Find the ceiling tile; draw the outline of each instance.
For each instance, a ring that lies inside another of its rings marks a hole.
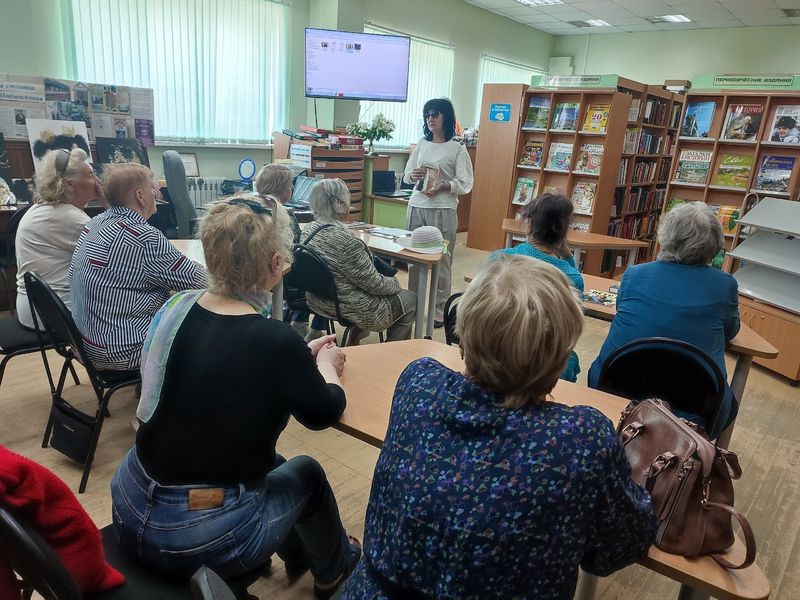
[[[658,28],[653,24],[652,24],[646,22],[642,24],[632,24],[620,26],[620,28],[628,32],[658,31]]]
[[[800,0],[776,0],[776,3],[779,8],[800,8]]]
[[[719,0],[726,8],[751,10],[766,9],[771,9],[778,8],[774,0]]]
[[[741,20],[745,25],[750,26],[760,27],[765,26],[790,26],[791,24],[788,19],[784,17],[785,18],[776,19],[764,18],[766,19],[754,18],[741,18]]]
[[[558,19],[550,15],[537,14],[527,17],[521,17],[520,20],[526,23],[555,23],[560,22]]]
[[[697,21],[698,25],[704,28],[721,28],[742,27],[743,23],[739,20],[735,19],[730,19],[726,20],[701,20]]]
[[[629,10],[635,14],[641,16],[658,16],[670,14],[674,14],[673,9],[664,2],[652,2],[651,0],[647,0],[628,6]]]
[[[657,23],[656,26],[659,30],[666,31],[682,30],[703,29],[696,23]]]

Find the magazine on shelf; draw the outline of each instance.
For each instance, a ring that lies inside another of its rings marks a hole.
[[[575,168],[575,172],[598,174],[600,170],[604,147],[602,144],[591,144],[585,143],[580,146]]]
[[[686,149],[681,151],[677,168],[675,181],[684,183],[705,184],[707,180],[712,156],[712,152],[703,150],[690,150]]]
[[[735,206],[719,205],[708,205],[710,209],[714,212],[721,224],[722,228],[724,234],[733,234],[734,231],[739,218],[739,208]]]
[[[527,140],[524,145],[520,159],[518,164],[540,168],[542,159],[544,143],[540,141]]]
[[[702,101],[697,102],[689,102],[687,106],[683,124],[681,130],[681,136],[696,137],[708,137],[716,105],[714,102]]]
[[[722,139],[747,140],[751,140],[755,139],[759,129],[765,107],[761,104],[732,104],[729,107],[725,123],[723,129]]]
[[[573,143],[550,143],[547,168],[563,171],[569,171],[572,157]]]
[[[525,206],[534,198],[537,185],[537,181],[533,179],[518,176],[513,197],[512,204],[521,206]]]
[[[545,129],[547,128],[551,102],[549,98],[537,97],[535,96],[531,98],[523,128],[538,128]]]
[[[582,129],[583,132],[598,133],[605,133],[610,109],[611,105],[606,103],[589,104],[585,117]]]
[[[722,270],[726,253],[724,249],[720,249],[720,250],[714,258],[712,259],[711,266],[719,270]]]
[[[789,184],[796,157],[786,156],[764,155],[756,178],[755,189],[760,190],[785,193],[789,191]]]
[[[593,182],[577,182],[573,190],[572,199],[575,214],[591,215],[597,187],[597,184]]]
[[[674,197],[669,200],[666,208],[666,212],[670,211],[674,208],[683,204],[688,201],[680,198]]]
[[[577,123],[579,104],[574,102],[563,102],[557,104],[554,111],[551,128],[556,129],[574,131],[577,127]]]
[[[729,187],[742,188],[746,188],[752,167],[753,159],[752,155],[729,153],[723,153],[720,160],[717,171],[713,180],[713,184]]]
[[[565,188],[554,185],[545,185],[542,190],[542,194],[547,193],[559,195],[565,195],[566,193]]]
[[[776,108],[774,115],[769,138],[770,141],[790,144],[796,144],[800,143],[800,129],[797,128],[800,124],[800,105],[783,105]]]

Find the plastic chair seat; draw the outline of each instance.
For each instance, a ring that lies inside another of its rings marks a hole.
[[[39,350],[39,344],[36,332],[26,328],[21,325],[16,317],[0,318],[0,354],[10,354],[16,352],[27,350],[33,352]]]

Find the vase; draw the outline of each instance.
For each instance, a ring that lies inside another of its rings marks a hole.
[[[373,141],[371,140],[368,141],[367,154],[371,155],[372,153],[373,155]]]

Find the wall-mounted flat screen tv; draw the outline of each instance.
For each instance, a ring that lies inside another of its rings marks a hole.
[[[408,76],[410,45],[410,38],[406,36],[372,34],[310,28],[305,29],[305,97],[406,102],[408,92]]]

